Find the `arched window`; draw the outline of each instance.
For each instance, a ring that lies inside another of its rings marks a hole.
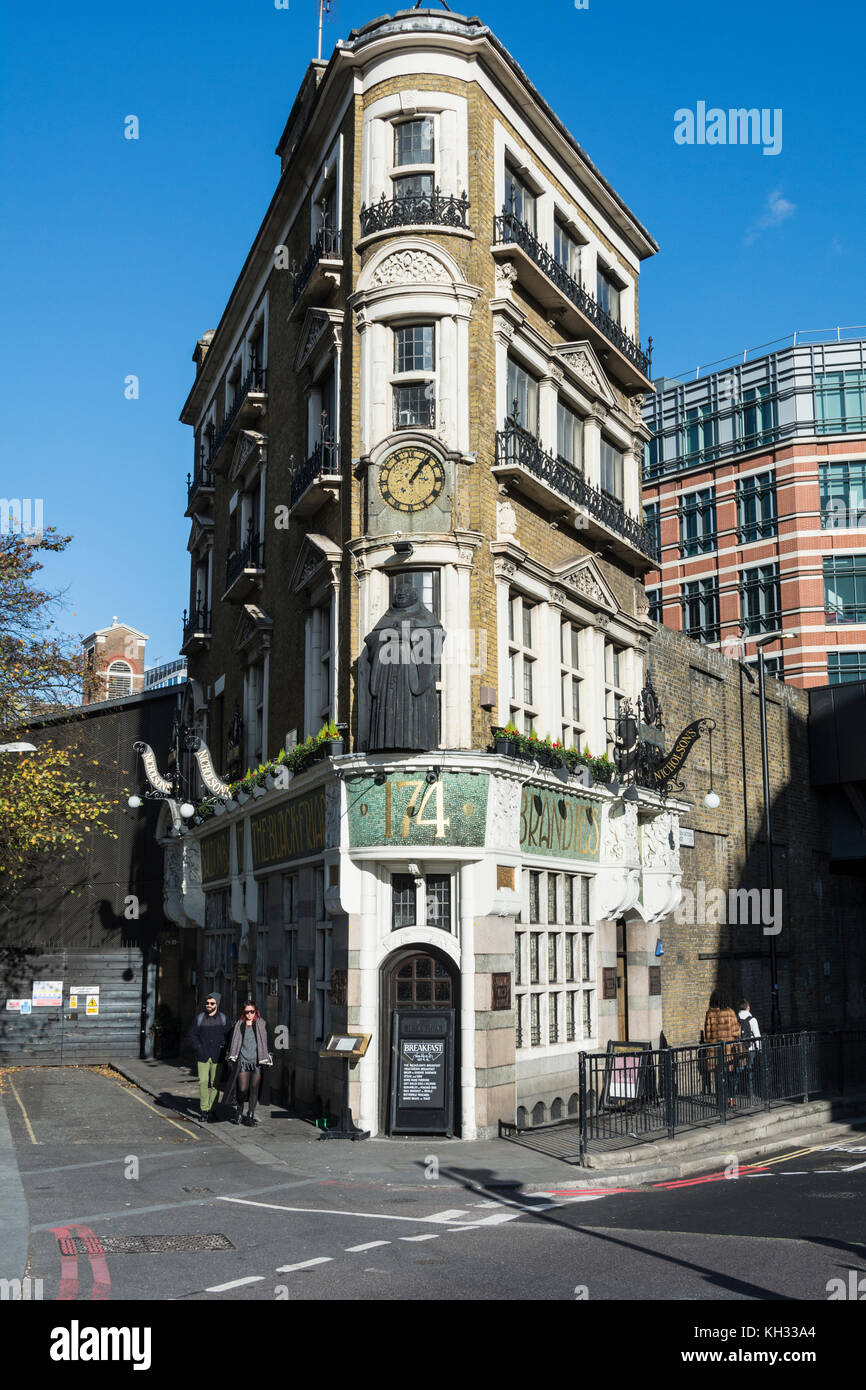
[[[107,693],[108,698],[120,697],[132,693],[132,670],[129,664],[122,660],[116,660],[109,665],[107,675],[108,688]]]

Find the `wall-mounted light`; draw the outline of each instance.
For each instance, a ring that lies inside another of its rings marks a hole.
[[[425,779],[427,783],[431,785],[437,782],[441,773],[441,768],[439,765],[435,765],[427,771]]]
[[[130,809],[136,810],[140,808],[142,804],[142,799],[136,795],[131,795],[128,799],[128,805]]]
[[[414,549],[412,542],[405,539],[399,539],[392,542],[392,546],[396,557],[401,560],[407,560],[413,555]]]

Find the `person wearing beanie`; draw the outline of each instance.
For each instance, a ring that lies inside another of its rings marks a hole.
[[[218,1068],[225,1055],[226,1036],[228,1025],[224,1015],[219,1009],[220,997],[218,993],[210,992],[205,999],[204,1011],[197,1015],[189,1031],[188,1040],[193,1049],[198,1071],[200,1091],[200,1114],[198,1118],[204,1123],[212,1123],[216,1118],[215,1104],[218,1094],[218,1089],[216,1084]]]

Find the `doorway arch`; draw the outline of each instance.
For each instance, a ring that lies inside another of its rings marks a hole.
[[[399,948],[386,957],[380,968],[380,1070],[379,1103],[380,1133],[390,1133],[390,1098],[394,1059],[392,1054],[393,1020],[395,1011],[406,1012],[451,1009],[455,1017],[453,1059],[454,1072],[452,1130],[455,1135],[459,1133],[460,1099],[457,1081],[460,1075],[460,972],[456,962],[444,951],[427,943],[409,943]]]

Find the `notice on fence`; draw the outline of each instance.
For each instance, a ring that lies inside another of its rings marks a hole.
[[[445,1040],[418,1040],[400,1039],[400,1080],[398,1103],[399,1107],[441,1109],[445,1106],[445,1068],[446,1046]]]
[[[32,1007],[60,1007],[62,1003],[63,981],[32,981]]]

